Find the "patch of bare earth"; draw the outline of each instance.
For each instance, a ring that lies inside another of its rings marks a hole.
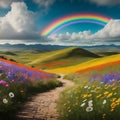
[[[24,105],[22,110],[19,112],[18,112],[17,116],[18,120],[57,120],[59,115],[56,108],[57,105],[56,102],[59,98],[60,93],[65,89],[65,88],[70,87],[74,85],[74,83],[68,80],[63,79],[63,74],[61,78],[58,79],[63,83],[63,86],[59,87],[56,88],[56,89],[43,93],[37,94],[37,95],[32,97],[31,101],[29,101]]]

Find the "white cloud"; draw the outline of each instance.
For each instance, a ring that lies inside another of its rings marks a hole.
[[[93,34],[92,33],[91,31],[86,31],[75,33],[76,32],[69,34],[71,33],[67,32],[62,34],[54,34],[50,36],[48,36],[48,38],[53,44],[68,45],[68,44],[71,45],[76,45],[80,46],[81,44],[81,46],[88,45],[97,45],[108,44],[106,45],[111,44],[119,44],[120,46],[120,20],[111,20],[104,28]]]
[[[39,5],[39,6],[48,8],[48,7],[52,5],[56,0],[32,0]]]
[[[120,0],[89,0],[90,2],[95,3],[98,5],[105,6],[111,6],[120,4]]]
[[[29,11],[25,3],[23,2],[13,2],[11,5],[11,9],[4,17],[0,17],[0,44],[6,43],[10,43],[14,44],[15,43],[36,44],[40,43],[47,44],[71,45],[76,45],[80,46],[89,45],[111,44],[119,44],[120,46],[120,20],[111,20],[104,28],[93,34],[90,30],[76,33],[75,32],[71,33],[67,32],[62,34],[54,34],[45,38],[41,38],[38,31],[37,30],[35,25],[34,24],[34,13],[31,11]]]
[[[31,39],[35,37],[38,37],[38,33],[36,32],[36,28],[34,24],[34,13],[28,10],[26,4],[23,2],[13,2],[11,6],[11,11],[10,11],[5,15],[7,16],[1,17],[0,18],[0,39],[27,39],[31,38]]]
[[[11,5],[12,2],[17,2],[19,0],[0,0],[0,7],[2,8],[6,8]]]
[[[116,38],[120,37],[120,20],[111,20],[104,28],[93,35],[94,38],[102,38],[100,39],[105,38]]]

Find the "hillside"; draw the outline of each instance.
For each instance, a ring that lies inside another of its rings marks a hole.
[[[93,69],[96,69],[98,66],[100,69],[101,65],[102,67],[111,65],[114,64],[112,65],[117,64],[118,64],[119,67],[120,61],[120,54],[118,54],[116,55],[109,56],[107,57],[99,58],[85,62],[77,65],[66,67],[56,69],[50,70],[50,72],[57,73],[73,73],[78,72],[85,71]]]
[[[83,49],[75,47],[72,47],[68,48],[60,50],[50,52],[44,53],[40,55],[38,55],[38,57],[36,59],[29,63],[27,64],[33,66],[37,66],[37,68],[54,68],[67,66],[71,65],[75,65],[82,62],[90,60],[94,58],[98,58],[99,56],[93,53]]]

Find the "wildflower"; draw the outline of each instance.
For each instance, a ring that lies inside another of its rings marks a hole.
[[[113,98],[112,101],[113,102],[118,98]]]
[[[0,84],[5,87],[8,87],[9,86],[7,82],[3,80],[0,80]]]
[[[12,83],[16,81],[15,80],[11,80]]]
[[[91,100],[87,103],[92,103],[94,101],[92,100]]]
[[[113,91],[117,89],[117,87],[113,87],[112,89]]]
[[[71,109],[69,109],[68,112],[71,112]]]
[[[98,94],[100,95],[96,96],[96,98],[100,98],[102,95],[103,94]]]
[[[91,89],[91,93],[94,93],[96,91],[92,90]]]
[[[83,103],[79,106],[84,107],[85,105],[85,103]]]
[[[93,100],[90,100],[88,103],[89,107],[92,107],[93,105]]]
[[[89,94],[83,94],[83,98],[86,98],[88,95]]]
[[[9,103],[8,102],[8,101],[5,97],[3,100],[4,105],[5,104]]]
[[[108,98],[112,97],[112,93],[108,94],[107,98]]]
[[[88,100],[86,99],[84,100],[82,101],[85,102]]]
[[[110,92],[107,91],[103,93],[105,94],[103,95],[106,95]]]
[[[88,87],[89,90],[91,87]]]
[[[99,87],[97,87],[97,89],[102,89]]]
[[[87,113],[88,112],[89,112],[93,111],[93,107],[89,106],[86,108]]]
[[[104,99],[103,104],[106,104],[108,102],[105,100]]]
[[[88,106],[91,107],[93,106],[93,103],[88,103]]]
[[[84,86],[85,89],[89,87],[88,86]]]
[[[88,94],[88,97],[91,97],[92,95],[93,94]]]
[[[9,95],[10,98],[13,98],[14,97],[14,93],[12,92],[10,92]]]
[[[113,108],[109,111],[113,112],[115,110]]]

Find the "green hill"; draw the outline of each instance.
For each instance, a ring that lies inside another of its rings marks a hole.
[[[78,64],[86,61],[91,60],[95,58],[96,58],[100,57],[98,55],[86,50],[76,47],[72,47],[68,48],[49,52],[42,52],[39,50],[30,50],[14,51],[16,50],[12,51],[0,51],[0,56],[1,56],[8,59],[9,60],[11,59],[17,62],[28,65],[36,67],[39,69],[51,69],[56,68],[69,66]]]
[[[38,58],[37,58],[31,62],[27,64],[33,66],[34,66],[38,68],[46,69],[50,69],[55,68],[68,66],[72,65],[76,65],[76,64],[90,60],[94,58],[98,58],[99,56],[93,53],[83,49],[75,47],[72,47],[68,48],[60,50],[50,52],[44,53],[40,55],[38,55]]]

